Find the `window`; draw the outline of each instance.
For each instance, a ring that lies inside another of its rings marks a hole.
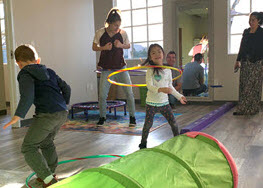
[[[163,19],[162,0],[114,0],[114,5],[121,10],[122,22],[122,28],[127,32],[129,39],[131,43],[131,48],[124,50],[124,58],[127,59],[147,58],[147,50],[149,46],[153,43],[157,43],[163,46]]]
[[[229,17],[229,31],[228,33],[230,34],[229,39],[229,52],[230,54],[234,54],[238,53],[242,36],[244,29],[248,28],[249,26],[249,14],[254,11],[262,11],[263,9],[263,1],[261,0],[229,0],[230,4]]]
[[[5,27],[4,9],[4,5],[2,0],[0,0],[0,16],[1,36],[2,42],[1,40],[2,44],[3,59],[3,63],[7,63],[6,45]]]

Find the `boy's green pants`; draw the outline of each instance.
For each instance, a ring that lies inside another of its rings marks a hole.
[[[32,125],[29,128],[25,136],[21,151],[24,154],[25,160],[32,170],[36,172],[37,176],[43,180],[48,176],[54,173],[58,163],[58,159],[55,146],[53,141],[60,128],[67,119],[68,111],[59,111],[61,112],[49,113],[40,113],[34,116]],[[42,153],[38,150],[41,149]]]

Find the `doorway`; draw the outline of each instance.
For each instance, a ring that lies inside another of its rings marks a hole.
[[[203,54],[204,60],[200,64],[203,69],[203,79],[204,80],[200,79],[200,86],[202,82],[207,88],[199,94],[194,94],[187,97],[191,100],[202,101],[212,101],[213,90],[210,86],[212,75],[212,70],[211,66],[213,62],[211,51],[210,49],[213,48],[211,35],[213,27],[212,26],[212,18],[211,9],[213,3],[212,0],[189,1],[182,1],[178,0],[176,3],[176,10],[177,20],[176,29],[178,34],[177,37],[177,43],[179,67],[184,70],[186,65],[194,62],[194,56],[199,53]],[[183,79],[183,86],[184,84],[184,77]],[[195,89],[194,87],[190,89]]]
[[[0,26],[1,34],[0,39],[1,43],[0,48],[0,89],[1,87],[0,94],[0,114],[3,115],[7,114],[7,106],[6,104],[11,101],[9,100],[8,102],[9,96],[9,94],[7,88],[8,84],[7,83],[8,79],[6,78],[8,77],[7,70],[7,65],[6,46],[5,25],[4,9],[4,5],[2,0],[0,0]]]

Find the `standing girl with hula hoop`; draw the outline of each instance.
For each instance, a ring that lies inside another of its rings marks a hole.
[[[123,53],[123,49],[130,49],[130,43],[127,34],[124,30],[120,29],[121,21],[120,10],[113,8],[109,12],[105,22],[105,27],[97,30],[94,38],[92,50],[97,51],[101,51],[99,62],[97,68],[102,69],[100,78],[99,91],[99,102],[100,118],[97,124],[102,126],[106,120],[106,101],[111,84],[107,80],[108,75],[115,71],[109,69],[121,69],[126,68],[126,64],[124,60]],[[135,102],[133,93],[131,87],[123,87],[124,91],[126,95],[127,103],[130,116],[130,122],[129,126],[132,127],[136,126],[135,111]],[[117,75],[114,75],[113,78],[123,83],[131,84],[131,80],[128,72],[124,72]]]
[[[174,136],[179,135],[179,129],[176,122],[173,112],[168,100],[168,94],[171,94],[179,100],[182,104],[186,104],[186,98],[174,89],[172,82],[172,74],[170,69],[154,68],[152,69],[148,69],[146,75],[146,82],[148,90],[146,100],[146,114],[145,121],[143,129],[141,142],[138,148],[142,149],[147,147],[147,138],[149,134],[149,131],[152,126],[155,113],[159,112],[166,118],[172,129]],[[148,56],[143,64],[148,64],[152,65],[163,66],[164,51],[162,47],[158,44],[151,44],[148,51]]]

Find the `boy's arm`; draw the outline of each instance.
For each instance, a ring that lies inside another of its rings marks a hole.
[[[19,120],[20,120],[20,117],[16,116],[13,116],[12,120],[11,118],[11,121],[4,125],[3,129],[5,129],[11,125],[14,124]]]
[[[58,81],[58,85],[60,88],[62,92],[63,97],[65,100],[66,104],[69,104],[70,100],[71,93],[71,89],[69,85],[63,80],[58,76],[57,75]]]
[[[34,79],[28,74],[24,74],[20,76],[19,80],[19,84],[20,98],[18,106],[15,113],[15,116],[17,116],[21,118],[24,118],[34,101],[35,88],[34,83]]]
[[[5,129],[11,125],[17,122],[20,118],[24,118],[32,104],[33,104],[34,98],[34,79],[28,74],[23,74],[25,75],[21,75],[19,79],[19,84],[20,98],[19,103],[14,116],[12,118],[8,123],[4,125],[3,129]]]

